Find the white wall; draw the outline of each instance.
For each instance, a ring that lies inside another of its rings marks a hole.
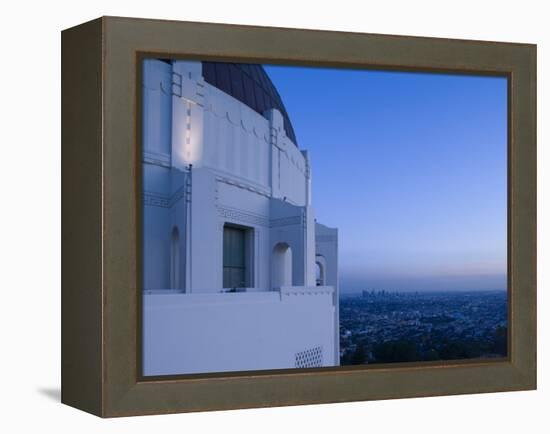
[[[321,347],[323,357],[321,366],[333,366],[339,362],[334,357],[334,342],[332,338],[335,327],[335,313],[332,287],[313,287],[309,288],[284,288],[280,291],[215,294],[160,294],[150,293],[144,295],[144,348],[144,375],[161,375],[250,370],[295,368],[296,353]]]
[[[172,67],[167,63],[151,59],[145,59],[143,67],[143,84],[142,88],[143,92],[143,147],[145,152],[154,155],[158,158],[169,158],[171,151],[171,124],[172,114],[171,93]]]
[[[337,228],[331,228],[317,222],[315,224],[315,249],[316,259],[323,267],[324,280],[323,285],[331,286],[335,289],[334,296],[334,300],[336,316],[336,323],[339,324],[339,289],[338,249],[339,241]],[[336,353],[339,357],[340,347],[339,327],[335,332],[334,339],[335,343],[334,347]]]
[[[270,191],[270,157],[269,128],[268,121],[262,116],[244,104],[226,94],[213,86],[206,84],[204,90],[205,94],[203,158],[201,164],[219,171],[223,174],[247,182],[264,191]]]

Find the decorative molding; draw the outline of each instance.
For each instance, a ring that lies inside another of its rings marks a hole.
[[[332,295],[334,292],[334,286],[315,286],[311,287],[307,286],[290,286],[288,287],[284,287],[278,288],[282,296],[307,296],[328,295]]]
[[[201,93],[203,96],[203,103],[204,111],[212,113],[212,115],[219,119],[227,120],[232,125],[240,128],[249,135],[253,135],[257,138],[264,141],[266,144],[270,144],[270,136],[269,127],[267,126],[268,120],[263,116],[250,109],[254,115],[260,117],[262,122],[266,123],[266,127],[260,127],[257,122],[251,122],[251,126],[247,126],[247,120],[241,116],[234,119],[235,115],[222,104],[217,104],[212,100],[216,98],[209,98],[209,95],[219,93],[224,97],[228,96],[224,92],[206,83],[202,86]]]
[[[284,226],[297,225],[302,223],[302,217],[300,216],[294,216],[290,217],[287,217],[275,219],[270,220],[270,227],[279,227]]]
[[[243,211],[218,206],[218,213],[221,218],[244,223],[252,224],[269,227],[269,219],[265,217]]]
[[[186,186],[184,183],[172,196],[168,196],[157,193],[151,192],[143,192],[143,204],[149,206],[154,206],[166,208],[171,208],[178,202],[185,197],[186,190]]]
[[[218,214],[221,218],[243,223],[253,224],[270,228],[295,225],[298,225],[302,223],[302,216],[295,216],[279,218],[270,220],[265,216],[259,215],[249,212],[221,206],[217,205]]]
[[[169,154],[153,152],[144,150],[143,155],[142,162],[146,164],[158,165],[167,168],[171,168],[170,158]]]
[[[168,197],[158,194],[159,193],[144,192],[143,195],[143,204],[147,206],[154,206],[158,207],[169,208],[169,202],[170,202]]]

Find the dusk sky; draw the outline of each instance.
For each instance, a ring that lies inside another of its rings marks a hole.
[[[313,205],[319,222],[339,229],[340,288],[342,292],[366,289],[405,290],[471,290],[506,289],[507,163],[506,146],[507,124],[507,83],[505,78],[456,75],[266,66],[266,70],[280,93],[292,121],[300,148],[310,151],[313,173]]]

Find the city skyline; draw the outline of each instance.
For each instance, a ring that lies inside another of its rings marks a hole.
[[[310,151],[313,176],[313,199],[316,205],[316,215],[326,223],[339,228],[340,284],[342,293],[367,289],[416,290],[489,290],[506,288],[507,246],[507,79],[500,77],[277,66],[265,65],[266,70],[279,91],[294,126],[300,148]]]
[[[340,333],[341,365],[360,364],[467,359],[493,359],[507,356],[507,337],[508,321],[507,296],[504,291],[494,291],[394,293],[385,291],[371,292],[365,291],[361,294],[349,294],[340,299]]]

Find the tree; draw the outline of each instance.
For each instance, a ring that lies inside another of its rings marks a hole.
[[[440,359],[439,353],[434,349],[429,349],[431,350],[426,351],[423,357],[423,360],[426,361],[435,361]]]
[[[420,360],[415,342],[400,340],[395,341],[389,341],[377,344],[374,348],[374,355],[377,362],[385,363],[398,362],[403,362],[416,361]]]
[[[356,365],[361,364],[365,364],[367,361],[367,351],[365,346],[363,343],[359,343],[361,344],[358,344],[354,353],[351,359],[351,364]]]

